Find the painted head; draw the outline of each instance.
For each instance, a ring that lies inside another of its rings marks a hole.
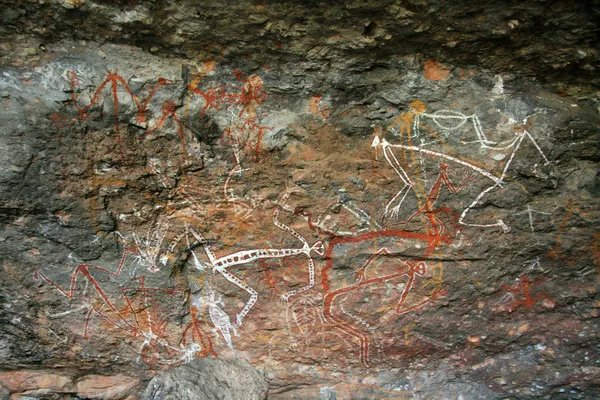
[[[414,271],[416,275],[423,276],[425,275],[427,271],[427,267],[425,263],[426,262],[418,262],[417,264],[412,266]]]
[[[409,107],[410,111],[416,114],[420,114],[426,111],[426,107],[424,103],[418,100],[416,100],[409,103]]]

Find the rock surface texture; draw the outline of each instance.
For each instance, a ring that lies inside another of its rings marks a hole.
[[[247,361],[242,359],[227,359],[205,358],[195,360],[184,365],[159,374],[151,380],[142,397],[143,400],[174,400],[179,399],[202,400],[234,400],[238,399],[259,400],[266,399],[268,387],[266,379],[260,372]]]
[[[453,2],[438,0],[294,2],[270,1],[0,0],[0,398],[176,398],[186,379],[208,391],[208,382],[234,397],[251,386],[236,372],[220,372],[223,364],[242,369],[240,357],[266,373],[269,399],[592,399],[600,397],[599,296],[600,253],[599,150],[600,128],[598,25],[600,6],[597,1]]]

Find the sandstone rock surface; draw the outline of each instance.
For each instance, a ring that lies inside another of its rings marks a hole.
[[[600,327],[598,321],[600,262],[598,23],[600,8],[594,1],[452,2],[437,0],[302,2],[260,1],[0,0],[0,393],[17,398],[137,397],[155,376],[204,360],[213,363],[242,358],[266,373],[270,398],[331,398],[598,399]]]

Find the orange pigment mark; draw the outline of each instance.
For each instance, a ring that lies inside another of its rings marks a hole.
[[[425,62],[424,71],[424,75],[428,80],[437,81],[446,79],[450,72],[450,68],[442,64],[438,61],[434,59],[430,59]]]
[[[322,103],[323,95],[318,95],[312,96],[309,100],[309,109],[312,114],[319,118],[324,119],[328,118],[330,114],[330,109]]]

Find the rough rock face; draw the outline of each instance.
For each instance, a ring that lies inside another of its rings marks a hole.
[[[206,358],[195,360],[184,365],[159,374],[151,380],[142,397],[145,400],[174,400],[178,399],[217,400],[233,400],[237,399],[260,400],[266,399],[268,387],[265,377],[253,366],[243,359],[227,359]]]
[[[592,2],[498,2],[493,5],[436,1],[342,2],[236,2],[59,0],[2,3],[0,94],[2,103],[0,146],[0,392],[13,396],[115,398],[139,395],[154,375],[197,360],[243,358],[267,372],[269,398],[552,399],[597,398],[600,373],[598,276],[600,264],[598,150],[599,137],[597,19],[599,7]]]

